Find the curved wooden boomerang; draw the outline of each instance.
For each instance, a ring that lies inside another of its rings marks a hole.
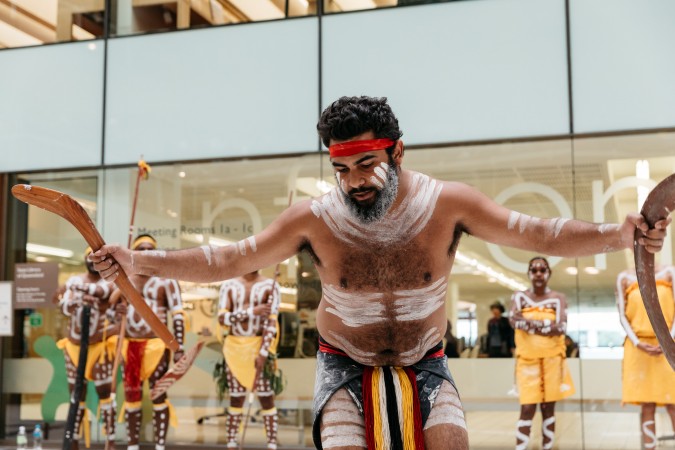
[[[634,251],[637,277],[640,291],[648,316],[660,345],[671,367],[675,370],[675,344],[662,312],[657,294],[655,279],[654,256],[636,241],[642,236],[640,231],[636,230],[634,241]],[[649,226],[653,227],[656,222],[667,218],[670,213],[675,210],[675,174],[672,174],[655,187],[648,196],[641,211]]]
[[[12,194],[19,200],[63,217],[77,229],[92,249],[95,252],[103,246],[105,242],[87,214],[79,203],[66,194],[53,190],[37,186],[20,184],[12,187]],[[134,287],[125,272],[120,268],[119,273],[115,281],[120,290],[131,303],[139,314],[148,324],[154,333],[173,351],[179,350],[179,344],[164,323],[159,319]]]

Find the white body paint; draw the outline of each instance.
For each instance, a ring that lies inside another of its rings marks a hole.
[[[327,307],[326,311],[340,318],[345,325],[353,327],[382,323],[389,320],[402,321],[422,320],[444,305],[447,287],[447,279],[442,277],[432,284],[419,289],[394,291],[386,296],[382,293],[357,293],[346,291],[332,285],[326,285],[323,289],[323,299],[332,306]]]
[[[400,360],[402,365],[407,366],[414,364],[419,361],[419,355],[425,352],[435,344],[441,341],[442,337],[436,327],[432,327],[427,332],[414,348],[403,352],[400,355]]]
[[[318,200],[312,202],[311,209],[316,217],[323,219],[334,235],[344,242],[353,245],[364,240],[381,244],[396,242],[400,244],[408,242],[420,233],[425,227],[431,218],[435,209],[436,203],[443,186],[435,180],[422,174],[413,171],[410,192],[402,201],[398,207],[387,212],[381,220],[370,223],[366,226],[361,224],[353,215],[346,204],[343,195],[336,187]]]
[[[212,251],[211,246],[210,246],[205,245],[200,247],[202,250],[205,256],[208,265],[211,266],[212,262]]]
[[[162,323],[167,323],[167,310],[174,312],[182,311],[182,306],[180,294],[180,290],[176,281],[174,280],[157,277],[151,277],[144,285],[141,293],[146,303],[150,308],[158,317]],[[129,337],[143,337],[152,332],[151,328],[143,318],[136,314],[135,309],[130,303],[127,310],[127,327]],[[159,306],[158,297],[160,288],[165,288],[168,308],[164,306]]]
[[[249,319],[245,321],[233,323],[231,331],[233,335],[242,336],[255,336],[261,331],[262,323],[261,316],[254,315],[252,311],[254,307],[260,305],[266,300],[268,292],[272,289],[272,309],[271,314],[277,314],[279,301],[277,289],[273,289],[274,283],[272,279],[267,279],[258,282],[252,285],[249,297],[250,301],[249,305],[245,308],[246,296],[246,289],[244,284],[240,281],[236,279],[231,279],[224,282],[221,286],[219,293],[219,310],[225,310],[227,306],[227,301],[229,297],[232,301],[233,308],[231,312],[234,313],[241,311],[249,311]]]
[[[453,425],[466,430],[466,423],[461,403],[458,396],[447,381],[442,384],[437,397],[436,398],[424,428],[426,430],[438,425]]]
[[[555,435],[553,431],[549,427],[555,424],[555,415],[542,421],[542,435],[550,440],[546,444],[542,445],[542,450],[549,450],[553,448]]]

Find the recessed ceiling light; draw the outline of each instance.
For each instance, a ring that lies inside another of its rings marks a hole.
[[[565,269],[565,272],[570,275],[577,275],[578,273],[578,269],[575,267],[570,266]]]

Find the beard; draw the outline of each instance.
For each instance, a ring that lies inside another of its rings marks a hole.
[[[353,189],[346,193],[340,189],[346,204],[349,210],[361,223],[366,224],[380,220],[388,211],[394,202],[398,192],[399,179],[395,162],[390,158],[386,181],[383,188],[371,187]],[[368,192],[373,191],[375,195],[367,204],[359,202],[351,196],[357,193]]]

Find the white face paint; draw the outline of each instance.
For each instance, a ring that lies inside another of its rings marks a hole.
[[[408,242],[420,233],[426,226],[433,215],[438,198],[442,190],[442,185],[436,181],[425,175],[413,172],[409,194],[403,199],[397,208],[389,210],[382,219],[364,225],[357,219],[346,204],[343,194],[337,189],[332,190],[321,198],[312,202],[311,209],[317,218],[322,218],[336,237],[349,244],[355,245],[359,242],[367,241],[382,244],[395,242],[402,243]]]
[[[375,167],[374,171],[375,173],[375,177],[379,179],[381,184],[383,185],[387,183],[387,173],[389,169],[389,165],[383,162],[381,162],[379,167]]]
[[[371,176],[370,179],[371,183],[378,187],[379,189],[383,189],[384,188],[384,184],[376,177],[375,176]]]

